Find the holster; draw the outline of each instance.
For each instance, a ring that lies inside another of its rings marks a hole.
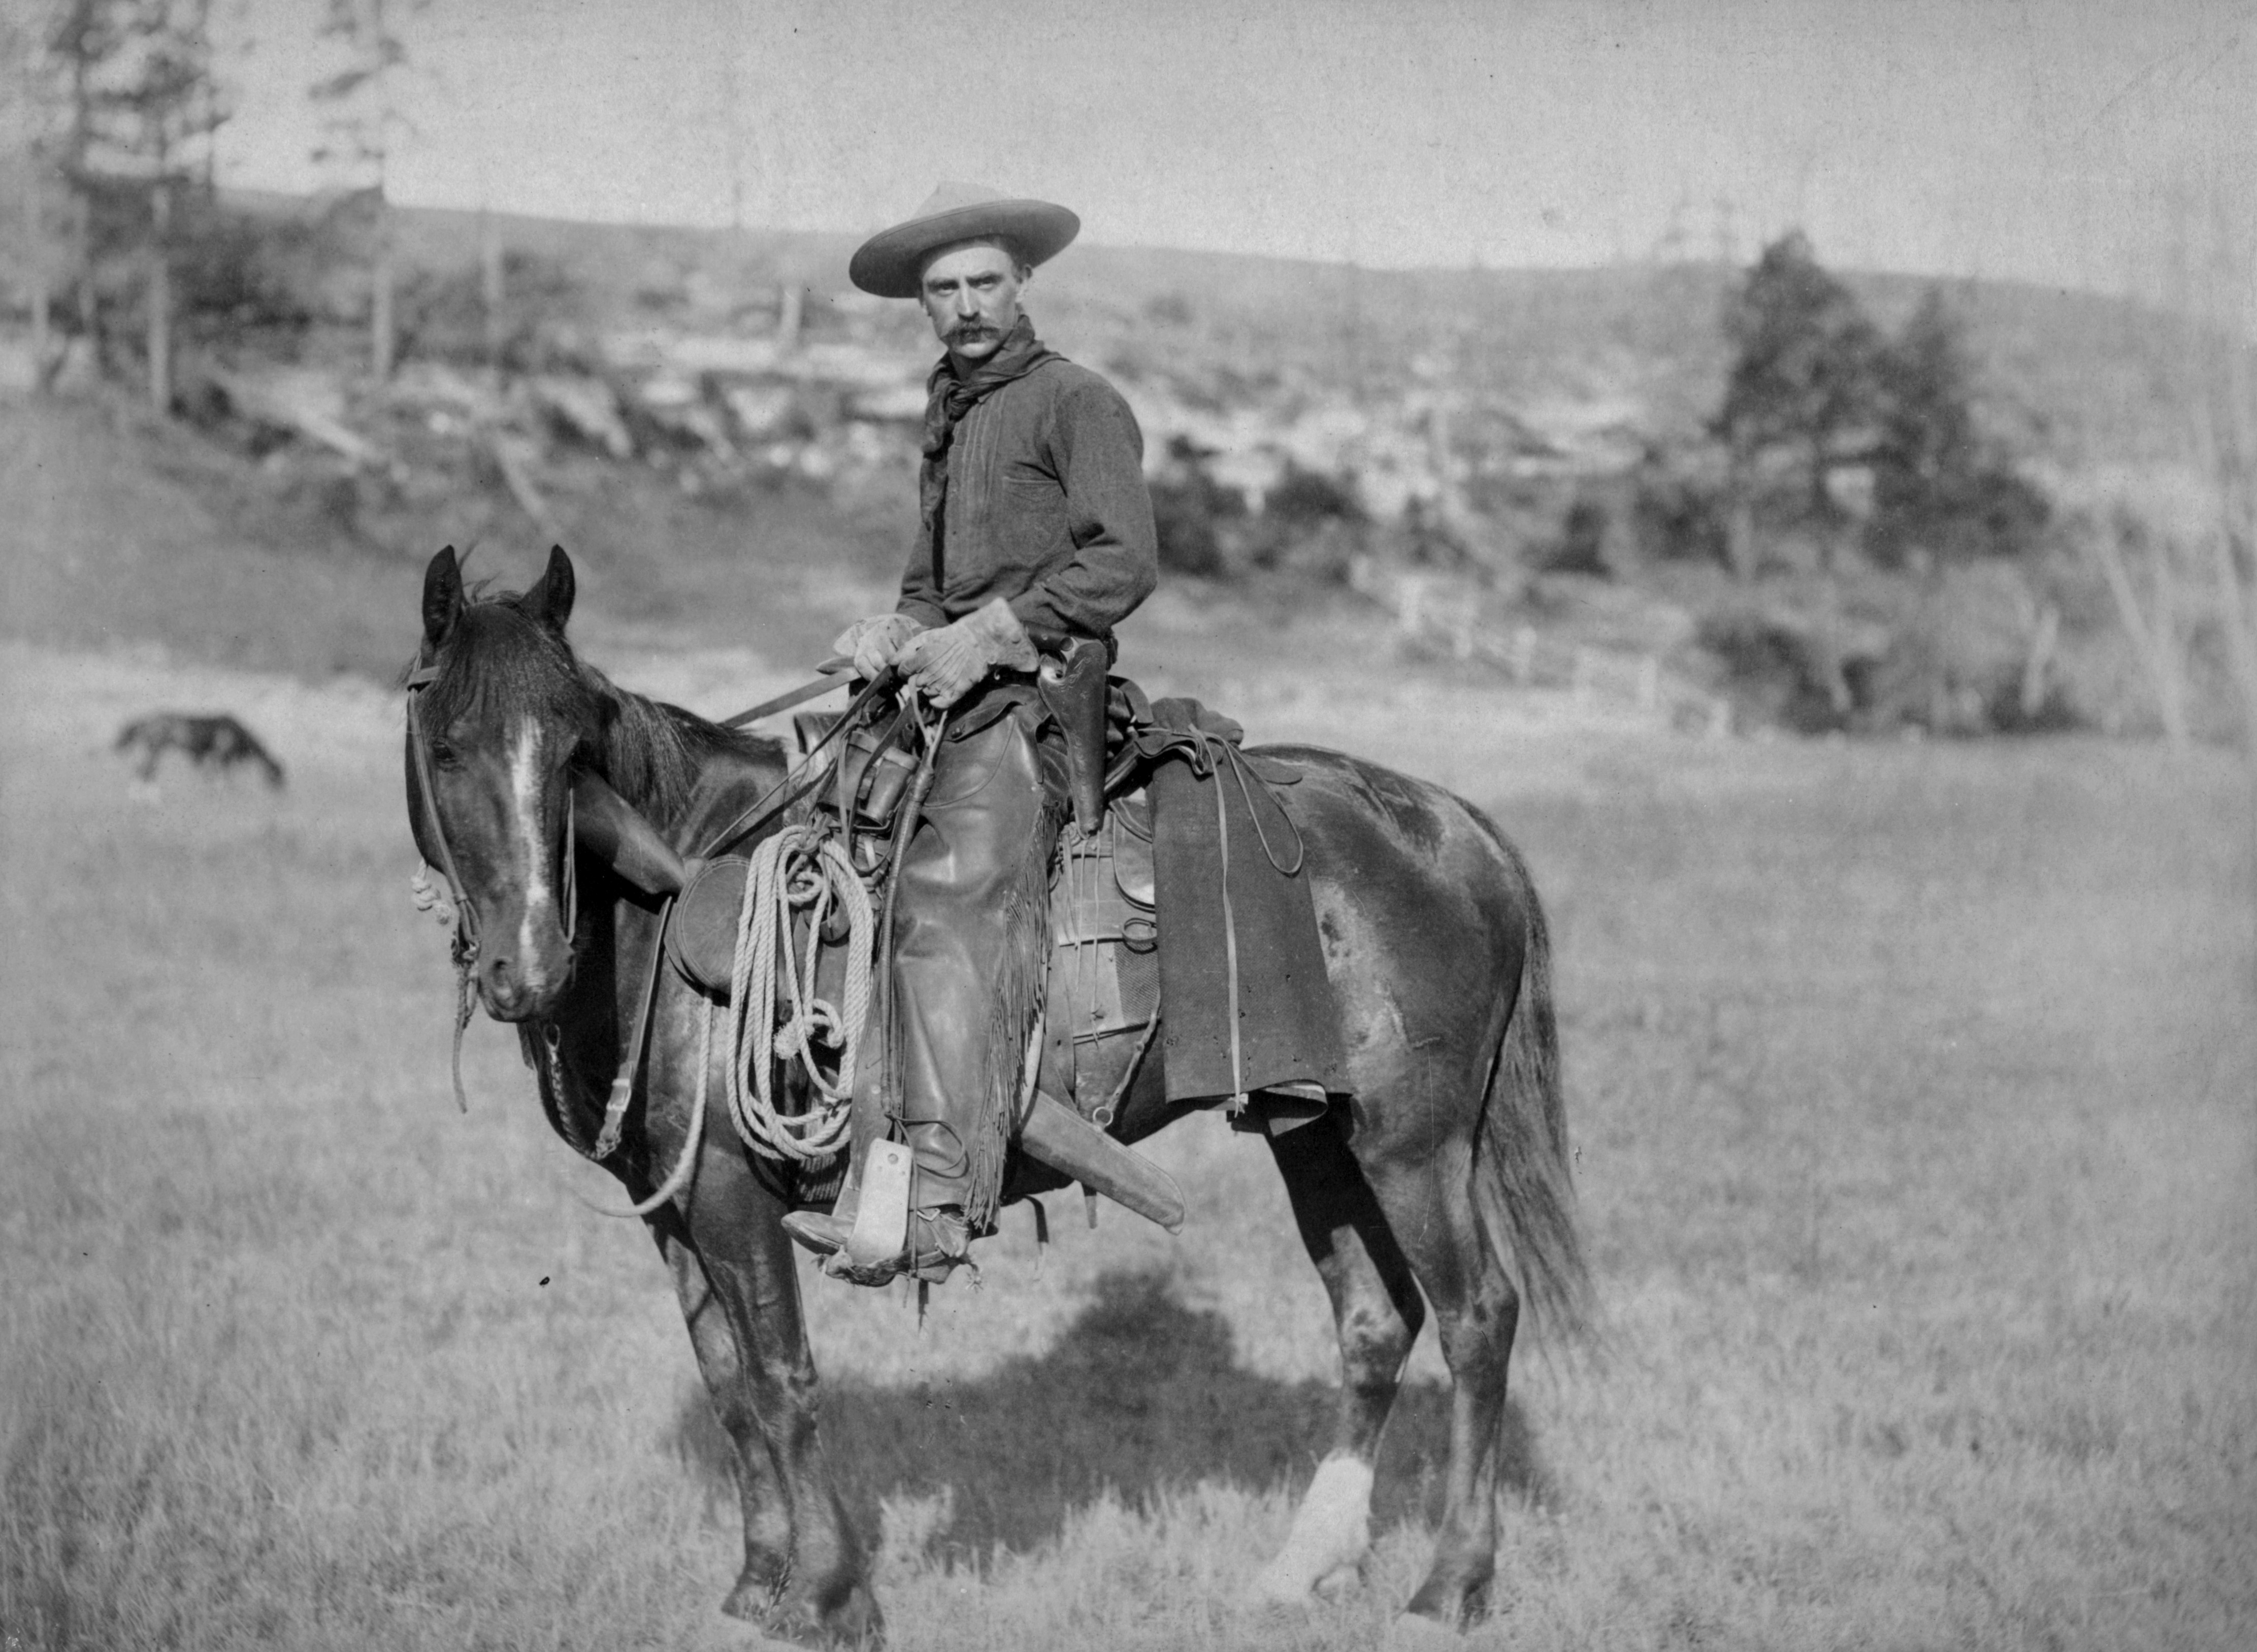
[[[1065,737],[1072,810],[1076,827],[1086,836],[1093,835],[1103,825],[1105,812],[1107,673],[1112,652],[1103,639],[1070,635],[1041,658],[1037,675],[1043,704],[1058,722]]]

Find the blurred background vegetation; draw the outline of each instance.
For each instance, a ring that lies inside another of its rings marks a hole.
[[[1442,653],[1400,601],[1405,582],[1452,613],[1461,660],[1510,663],[1514,650],[1473,642],[1525,632],[1618,657],[1722,702],[1739,728],[1967,736],[2078,728],[2225,741],[2257,728],[2250,339],[2224,307],[2242,249],[2199,214],[2188,217],[2178,302],[2165,309],[2062,291],[1833,271],[1799,232],[1743,255],[1721,218],[1715,244],[1597,271],[1395,271],[1087,246],[1042,272],[1031,300],[1051,342],[1114,378],[1140,413],[1166,566],[1207,603],[1362,604],[1407,652]],[[206,0],[61,0],[10,25],[0,364],[12,410],[73,429],[69,448],[164,477],[275,570],[284,558],[410,564],[442,542],[562,539],[594,564],[604,600],[643,622],[789,652],[886,581],[906,540],[926,340],[909,307],[878,305],[845,286],[839,237],[588,225],[398,208],[385,187],[408,0],[337,0],[322,13],[329,67],[314,85],[336,189],[308,200],[224,194],[213,184],[212,140],[230,113],[212,64]],[[115,553],[99,553],[74,578],[17,576],[18,629],[114,634]],[[349,646],[239,639],[236,651],[264,663],[367,665]],[[129,516],[86,532],[103,542],[149,538]]]

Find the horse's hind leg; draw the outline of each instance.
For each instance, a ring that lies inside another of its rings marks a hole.
[[[1518,1322],[1519,1295],[1482,1230],[1473,1204],[1470,1143],[1458,1136],[1412,1160],[1368,1156],[1365,1165],[1375,1194],[1436,1313],[1441,1347],[1452,1377],[1451,1444],[1444,1513],[1429,1573],[1405,1608],[1407,1613],[1456,1627],[1483,1606],[1494,1571],[1496,1536],[1496,1493],[1508,1364]]]
[[[762,1613],[788,1575],[792,1554],[792,1517],[751,1401],[751,1389],[727,1315],[680,1221],[669,1207],[647,1222],[669,1267],[702,1376],[719,1423],[732,1443],[743,1526],[745,1556],[742,1571],[723,1609],[732,1616],[754,1617]]]
[[[1284,1548],[1255,1580],[1249,1597],[1263,1603],[1288,1604],[1305,1600],[1315,1587],[1357,1565],[1369,1550],[1370,1497],[1380,1438],[1425,1313],[1411,1267],[1390,1232],[1373,1193],[1335,1123],[1326,1119],[1270,1139],[1304,1243],[1324,1281],[1334,1310],[1342,1361],[1342,1383],[1332,1442],[1298,1509]]]

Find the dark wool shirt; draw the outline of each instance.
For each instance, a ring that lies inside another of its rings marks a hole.
[[[1142,471],[1142,434],[1123,398],[1099,375],[1059,357],[990,392],[957,423],[947,455],[947,488],[939,523],[939,555],[921,526],[902,582],[898,610],[932,627],[962,618],[1001,595],[1025,627],[1103,636],[1143,602],[1157,585],[1157,557],[1152,509]]]

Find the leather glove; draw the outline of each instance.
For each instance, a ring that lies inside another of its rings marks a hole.
[[[855,675],[866,681],[874,680],[886,667],[893,663],[903,645],[925,629],[921,623],[905,613],[895,612],[858,620],[832,643],[832,653],[852,656]]]
[[[1031,671],[1038,663],[1037,655],[1015,613],[1002,597],[996,597],[973,613],[941,628],[918,632],[901,651],[896,661],[914,688],[937,710],[951,707],[995,667]]]

